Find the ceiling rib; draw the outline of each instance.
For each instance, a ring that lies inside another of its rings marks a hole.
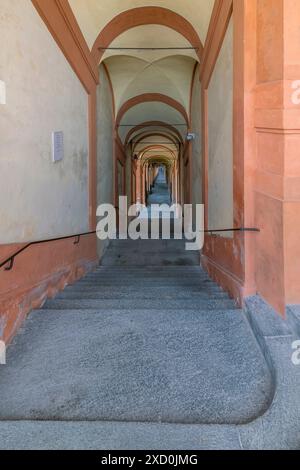
[[[139,124],[118,124],[117,127],[136,127],[140,125],[142,123],[137,123]],[[179,126],[183,126],[187,127],[187,124],[177,124],[167,123],[168,125],[176,127]],[[147,124],[146,128],[147,127],[157,127],[157,124]]]
[[[124,51],[128,50],[141,51],[157,51],[155,50],[162,51],[166,51],[170,50],[174,51],[179,50],[191,50],[198,51],[200,47],[196,47],[193,46],[189,47],[98,47],[99,50],[105,51],[109,50],[116,51]]]

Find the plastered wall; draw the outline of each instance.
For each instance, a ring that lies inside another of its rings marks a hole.
[[[113,183],[114,179],[114,167],[113,163],[114,159],[113,142],[113,102],[108,78],[103,66],[100,66],[100,75],[99,73],[100,84],[97,89],[97,205],[107,203],[113,204],[114,200],[114,187]],[[102,255],[107,243],[98,240],[97,248],[99,258]]]
[[[191,127],[192,131],[195,135],[195,139],[192,143],[192,204],[201,204],[203,200],[202,195],[202,169],[203,165],[202,160],[202,146],[201,125],[202,121],[201,117],[201,84],[199,78],[199,66],[198,66],[195,73],[195,78],[192,93],[191,118]]]
[[[209,155],[208,172],[208,218],[209,228],[221,229],[233,227],[233,21],[231,20],[228,27],[208,89],[208,151]],[[225,237],[232,237],[232,232],[221,235]]]
[[[0,104],[0,172],[1,176],[0,195],[0,244],[19,242],[63,236],[88,230],[88,139],[87,94],[33,6],[30,0],[1,0],[0,19],[1,43],[4,47],[0,46],[0,79],[6,83],[6,104]],[[57,163],[52,163],[51,146],[52,131],[64,131],[64,160]]]

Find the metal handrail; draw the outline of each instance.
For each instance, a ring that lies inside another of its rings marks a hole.
[[[75,238],[74,245],[78,245],[82,236],[92,235],[97,233],[97,231],[90,231],[92,232],[87,232],[61,237],[30,242],[21,248],[11,255],[4,261],[0,265],[0,270],[4,266],[9,263],[9,266],[5,267],[5,271],[10,271],[13,267],[15,258],[30,247],[35,245],[74,238]],[[229,229],[222,229],[210,230],[212,229],[203,230],[204,233],[209,233],[211,234],[219,232],[260,232],[260,229],[256,228],[233,228]]]
[[[8,265],[5,269],[5,271],[9,271],[12,270],[14,263],[15,258],[20,254],[30,247],[34,245],[40,244],[57,241],[75,238],[74,245],[78,245],[80,241],[80,238],[83,236],[89,235],[97,233],[96,231],[90,231],[92,232],[87,232],[61,237],[30,242],[21,248],[11,255],[4,261],[0,264],[0,269],[4,266],[9,263],[9,267]]]
[[[209,229],[202,231],[205,233],[225,232],[255,232],[259,233],[260,231],[260,229],[256,228],[233,228],[229,229],[221,229],[213,230]]]

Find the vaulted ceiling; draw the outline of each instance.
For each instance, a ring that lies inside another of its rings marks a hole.
[[[165,152],[171,154],[169,149],[176,150],[180,141],[184,141],[187,130],[190,105],[191,87],[195,67],[200,60],[207,33],[211,15],[214,4],[214,0],[81,0],[68,0],[89,47],[93,52],[97,61],[104,64],[111,80],[115,101],[116,123],[121,140],[126,144],[144,133],[147,137],[144,145],[142,140],[136,148],[141,152],[150,142],[165,142]],[[155,154],[164,150],[161,146],[149,152]]]
[[[214,0],[154,0],[150,1],[144,0],[69,0],[70,5],[75,15],[88,44],[91,49],[100,31],[106,26],[108,22],[121,13],[134,8],[149,6],[157,6],[171,10],[182,16],[194,27],[204,44],[207,32],[212,10],[214,4]]]

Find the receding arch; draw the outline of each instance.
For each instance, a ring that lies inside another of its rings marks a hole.
[[[121,13],[112,19],[102,30],[99,34],[92,48],[92,54],[94,57],[97,64],[99,64],[104,53],[103,48],[107,48],[116,37],[132,28],[151,24],[160,25],[171,28],[186,38],[192,46],[196,48],[196,53],[201,61],[203,50],[203,46],[198,34],[190,22],[180,15],[171,10],[162,7],[152,6],[134,8]]]
[[[120,126],[119,125],[126,112],[130,109],[140,104],[152,102],[160,102],[165,104],[171,107],[180,113],[183,117],[188,126],[189,124],[189,119],[186,111],[182,104],[176,100],[166,95],[158,93],[146,93],[139,95],[128,100],[122,105],[117,115],[116,122],[116,126]]]
[[[152,151],[156,151],[156,149],[161,150],[162,150],[162,153],[165,152],[172,154],[172,155],[175,161],[177,158],[175,152],[174,152],[170,149],[164,145],[150,145],[141,151],[141,158],[143,158],[145,154]]]
[[[132,128],[128,133],[125,140],[125,146],[127,145],[130,140],[131,136],[136,132],[137,132],[142,129],[145,129],[145,133],[147,128],[154,127],[159,127],[167,129],[171,132],[173,132],[178,138],[181,143],[183,143],[183,140],[181,135],[179,131],[175,127],[170,124],[166,123],[162,121],[146,121]]]
[[[169,134],[161,132],[153,132],[151,133],[141,134],[137,136],[138,141],[137,139],[134,143],[133,148],[135,148],[139,145],[141,145],[143,144],[143,140],[146,139],[157,136],[160,137],[162,137],[171,141],[169,142],[164,142],[165,145],[168,145],[179,144],[179,141],[173,136],[172,136]]]

